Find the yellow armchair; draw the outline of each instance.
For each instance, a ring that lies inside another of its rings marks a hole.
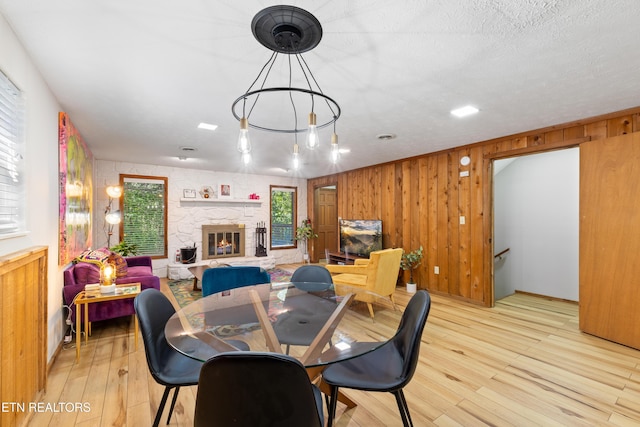
[[[393,295],[395,289],[403,251],[400,247],[396,249],[388,249],[371,252],[369,259],[357,259],[353,265],[339,265],[329,264],[325,267],[333,274],[332,278],[338,293],[342,293],[339,285],[346,285],[355,288],[362,288],[362,289],[384,297],[388,297],[395,306]],[[375,296],[364,293],[356,293],[355,299],[361,301],[366,302],[372,319],[374,315],[372,304],[375,300]]]

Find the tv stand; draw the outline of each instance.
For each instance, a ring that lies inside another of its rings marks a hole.
[[[367,259],[367,258],[356,255],[351,254],[347,254],[343,252],[328,252],[328,258],[327,262],[330,264],[349,265],[353,265],[356,259]]]

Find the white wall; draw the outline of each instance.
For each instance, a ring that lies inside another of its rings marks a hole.
[[[50,360],[63,337],[65,329],[62,310],[62,267],[58,266],[58,115],[61,107],[2,15],[0,15],[0,69],[25,93],[26,105],[26,150],[24,155],[26,192],[26,222],[28,234],[0,240],[0,255],[4,255],[35,246],[47,246],[49,255],[48,264],[48,360]]]
[[[25,161],[26,213],[27,233],[0,240],[0,256],[37,246],[48,246],[48,277],[47,352],[49,361],[62,341],[66,328],[62,306],[62,272],[66,266],[58,266],[58,208],[59,202],[58,173],[58,112],[64,111],[4,18],[0,13],[0,69],[24,92],[26,100]],[[260,221],[269,222],[269,184],[298,186],[298,225],[306,215],[306,180],[300,179],[238,174],[227,174],[187,169],[159,167],[148,165],[97,161],[94,178],[96,203],[94,223],[94,247],[106,245],[106,236],[103,231],[104,218],[102,214],[107,203],[106,185],[118,183],[118,173],[164,176],[169,177],[169,256],[174,255],[176,249],[194,241],[201,241],[200,230],[195,226],[201,222],[232,219],[252,225]],[[205,207],[183,207],[179,201],[183,188],[199,188],[203,185],[213,185],[222,179],[232,183],[238,197],[245,197],[254,192],[260,194],[263,201],[262,205],[246,212],[244,208],[216,209]],[[302,249],[269,251],[276,259],[276,263],[299,262],[302,258]],[[153,267],[159,275],[166,275],[167,260],[156,260]],[[117,232],[111,241],[118,241]],[[250,243],[253,235],[249,233]]]
[[[494,278],[496,299],[506,296],[517,290],[576,301],[578,300],[579,200],[579,148],[521,157],[504,167],[494,178],[494,250],[499,252],[507,248],[511,249],[502,259],[496,261]],[[495,169],[500,170],[499,162],[508,162],[509,160],[496,161]]]
[[[307,215],[306,188],[306,180],[301,178],[268,176],[238,173],[230,173],[130,163],[96,160],[95,194],[97,199],[94,222],[94,247],[100,247],[106,245],[107,236],[104,230],[104,210],[108,203],[105,187],[118,184],[120,173],[129,174],[168,177],[168,252],[169,260],[153,260],[154,273],[161,277],[166,277],[168,263],[173,261],[177,249],[197,244],[197,261],[202,259],[201,241],[202,237],[201,225],[206,224],[245,224],[247,228],[245,254],[252,257],[255,253],[255,237],[252,231],[261,220],[269,227],[269,205],[270,185],[297,186],[297,201],[298,226]],[[220,205],[201,203],[188,203],[180,202],[184,189],[195,189],[199,191],[205,184],[214,188],[217,183],[231,183],[234,198],[245,199],[252,193],[257,193],[262,201],[262,205]],[[301,262],[303,257],[303,248],[300,244],[297,249],[277,250],[268,250],[268,254],[274,256],[277,264]],[[119,238],[116,225],[111,241],[112,245],[118,242]]]

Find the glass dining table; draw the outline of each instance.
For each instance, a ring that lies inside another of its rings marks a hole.
[[[363,290],[340,285],[337,292],[335,286],[329,283],[295,282],[281,282],[242,287],[204,297],[180,309],[170,318],[165,327],[165,336],[170,345],[185,356],[204,362],[218,353],[239,350],[234,344],[242,340],[252,351],[287,352],[299,360],[307,369],[310,379],[320,378],[322,370],[329,364],[349,359],[374,350],[391,338],[399,325],[393,321],[377,322],[370,318],[364,304],[354,302],[356,293],[367,292],[376,304],[385,305],[394,310],[393,303],[388,299]],[[340,400],[352,408],[356,404],[345,396],[340,396]],[[324,392],[329,391],[319,382]],[[399,321],[400,315],[396,313],[395,319]]]

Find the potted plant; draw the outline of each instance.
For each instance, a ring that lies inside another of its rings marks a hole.
[[[308,240],[319,236],[313,231],[310,219],[303,219],[301,226],[297,227],[295,239],[304,243],[304,260],[308,262],[309,261],[308,246]]]
[[[419,266],[423,258],[423,248],[421,245],[420,248],[407,253],[403,253],[401,261],[401,268],[406,271],[408,270],[410,275],[409,280],[406,285],[407,287],[407,291],[411,293],[415,292],[417,287],[414,281],[413,276],[413,270]]]
[[[129,256],[138,254],[138,245],[133,243],[128,243],[123,240],[116,245],[110,248],[110,250],[119,254],[122,256]]]

